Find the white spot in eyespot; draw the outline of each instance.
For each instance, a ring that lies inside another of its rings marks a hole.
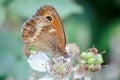
[[[52,33],[56,31],[54,28],[51,28],[49,31],[49,33]]]

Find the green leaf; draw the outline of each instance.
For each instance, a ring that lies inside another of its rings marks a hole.
[[[17,60],[15,64],[14,62],[14,66],[12,67],[10,73],[9,71],[9,76],[13,77],[14,80],[28,80],[29,74],[29,70],[28,66],[29,66],[26,61],[25,59],[21,60]]]
[[[82,7],[77,5],[77,4],[70,0],[14,0],[13,4],[12,2],[11,5],[10,4],[9,8],[12,12],[16,12],[15,13],[20,15],[24,17],[28,17],[33,15],[35,12],[40,6],[45,4],[54,6],[62,18],[67,16],[71,14],[72,13],[77,13],[75,12],[82,13],[84,11]]]
[[[8,73],[15,61],[15,58],[12,54],[11,56],[8,52],[8,54],[0,54],[0,76],[4,76],[4,75],[8,74]]]
[[[30,68],[28,68],[29,64],[28,66],[26,58],[25,56],[22,52],[22,44],[20,40],[20,33],[18,36],[15,32],[11,32],[6,30],[2,30],[1,32],[0,30],[0,39],[1,37],[0,42],[0,76],[8,75],[6,76],[14,79],[12,80],[26,80],[28,79],[29,71],[28,69]]]
[[[114,51],[117,47],[117,45],[116,45],[118,43],[120,43],[116,41],[116,43],[116,44],[115,43],[115,42],[112,41],[116,39],[117,41],[117,38],[119,41],[120,35],[120,18],[116,19],[110,22],[111,23],[106,26],[104,27],[106,27],[101,34],[99,41],[98,40],[97,45],[101,51],[102,49],[106,50],[107,54],[106,52],[103,56],[105,60],[109,59],[107,58],[110,52],[110,48],[112,50],[113,49]]]
[[[29,45],[29,50],[31,50],[36,51],[35,47],[31,45]]]
[[[90,27],[91,27],[91,22],[90,24],[89,18],[86,17],[86,15],[74,14],[72,15],[71,15],[65,19],[63,21],[66,35],[67,43],[77,43],[79,46],[80,47],[84,48],[82,47],[88,47],[90,45],[91,41],[91,35],[92,35]]]
[[[0,27],[1,25],[5,20],[6,16],[6,15],[4,7],[1,5],[0,6]]]
[[[6,31],[2,30],[1,32],[0,30],[0,38],[1,36],[0,43],[0,54],[7,54],[7,53],[11,54],[18,55],[19,52],[20,53],[22,54],[20,54],[19,55],[23,54],[22,53],[22,52],[21,47],[22,49],[22,44],[20,40],[20,34],[19,36],[15,33],[14,32]]]

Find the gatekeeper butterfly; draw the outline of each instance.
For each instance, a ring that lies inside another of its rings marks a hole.
[[[37,51],[40,51],[52,53],[55,57],[61,56],[65,56],[67,54],[65,50],[66,40],[66,39],[62,23],[61,24],[61,20],[56,10],[52,6],[48,5],[43,5],[45,6],[40,7],[33,16],[28,19],[23,25],[21,29],[21,34],[22,40],[24,44],[24,45],[23,49],[25,54],[28,56],[30,55],[29,46],[33,46]]]

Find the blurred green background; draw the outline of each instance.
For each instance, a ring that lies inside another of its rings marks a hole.
[[[27,62],[27,58],[25,56],[22,51],[22,47],[23,45],[21,41],[20,34],[20,30],[25,20],[26,20],[35,13],[35,12],[41,5],[45,4],[49,4],[55,7],[59,14],[62,20],[65,30],[66,35],[67,43],[77,43],[81,50],[84,48],[86,49],[92,46],[93,44],[98,48],[99,52],[106,50],[106,53],[102,56],[104,56],[105,63],[103,64],[112,64],[111,67],[114,63],[114,67],[113,67],[104,68],[100,73],[96,73],[94,77],[93,76],[94,80],[120,80],[119,70],[120,42],[120,0],[0,0],[0,80],[34,80],[30,78],[30,71],[29,66]],[[108,73],[111,72],[115,72],[115,74]],[[116,69],[116,73],[115,71],[114,69]]]

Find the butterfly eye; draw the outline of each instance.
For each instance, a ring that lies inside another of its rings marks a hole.
[[[46,16],[46,17],[50,22],[52,19],[52,17],[50,16]]]

